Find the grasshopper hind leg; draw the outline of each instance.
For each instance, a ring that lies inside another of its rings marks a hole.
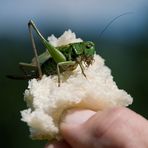
[[[34,25],[32,21],[29,21],[28,26],[30,36],[33,49],[35,55],[36,63],[39,75],[39,78],[43,77],[42,76],[42,72],[39,60],[37,51],[34,39],[33,34],[31,28],[32,27],[34,27]]]
[[[37,73],[37,66],[34,65],[29,63],[21,63],[23,62],[19,63],[19,67],[22,72],[24,73],[24,78],[25,76],[27,80],[27,77],[29,79],[34,78],[38,78],[39,77]]]

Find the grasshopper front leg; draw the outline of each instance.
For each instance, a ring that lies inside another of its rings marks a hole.
[[[79,65],[81,69],[82,73],[86,79],[86,74],[84,72],[84,68],[82,64],[82,62],[78,62]]]
[[[81,57],[80,56],[76,58],[76,60],[80,67],[83,75],[84,75],[85,78],[86,76],[86,74],[84,72],[84,66],[83,66]]]

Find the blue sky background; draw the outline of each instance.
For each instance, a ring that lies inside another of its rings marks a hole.
[[[44,26],[41,28],[49,28],[50,31],[57,28],[62,31],[62,30],[70,28],[77,32],[88,32],[94,34],[94,36],[97,36],[109,22],[110,21],[117,16],[126,12],[133,12],[133,14],[122,17],[115,21],[108,29],[104,34],[112,35],[118,32],[124,36],[130,31],[134,38],[136,32],[137,36],[143,29],[147,18],[147,12],[148,4],[147,0],[88,0],[37,0],[39,1],[33,0],[12,0],[14,1],[6,0],[0,0],[0,36],[5,35],[13,36],[13,35],[19,35],[26,32],[27,27],[27,23],[29,19],[33,19],[39,27],[42,25]]]

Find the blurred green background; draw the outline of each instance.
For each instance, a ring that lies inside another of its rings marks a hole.
[[[1,147],[10,148],[24,148],[28,147],[33,148],[42,148],[46,141],[34,141],[29,138],[29,130],[25,123],[21,122],[20,110],[26,109],[26,105],[23,99],[23,93],[29,83],[26,81],[21,81],[9,80],[4,76],[8,74],[21,74],[18,68],[18,64],[20,61],[25,62],[29,62],[33,56],[33,53],[27,27],[28,19],[33,19],[44,36],[46,37],[52,34],[59,36],[66,30],[69,28],[77,34],[77,36],[85,40],[90,40],[95,42],[97,47],[97,53],[101,55],[106,61],[106,65],[111,68],[113,77],[119,88],[127,91],[134,99],[134,101],[130,108],[147,118],[148,118],[148,89],[147,85],[148,81],[148,0],[109,0],[60,0],[62,1],[54,0],[12,0],[14,1],[6,0],[0,0],[0,47],[1,51],[0,56],[0,88],[1,94],[0,111],[1,115],[0,122],[0,141]],[[100,34],[106,25],[117,16],[126,12],[132,12],[132,13],[119,18],[110,25],[100,38]],[[37,37],[35,35],[39,52],[43,52],[43,48]]]

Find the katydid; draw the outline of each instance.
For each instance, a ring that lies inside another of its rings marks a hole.
[[[43,74],[49,75],[56,74],[58,75],[58,86],[60,86],[60,73],[64,71],[71,71],[77,68],[78,64],[80,66],[82,73],[86,78],[86,76],[84,70],[84,65],[88,67],[93,63],[94,59],[95,49],[95,45],[94,43],[90,41],[86,41],[77,43],[70,43],[70,44],[57,47],[55,47],[48,42],[42,35],[37,28],[35,24],[31,19],[28,24],[29,31],[33,48],[35,56],[30,64],[26,63],[19,63],[19,64],[21,68],[24,72],[25,74],[25,78],[29,78],[29,80],[32,76],[37,78],[41,78]],[[39,55],[38,56],[35,44],[35,43],[32,32],[32,27],[38,35],[42,43],[46,49],[46,51]],[[29,73],[25,70],[29,68],[32,69]],[[11,76],[8,77],[15,78],[17,77]]]
[[[7,75],[7,77],[14,79],[24,79],[41,78],[43,74],[48,75],[58,74],[58,86],[60,86],[60,73],[66,71],[72,71],[77,68],[78,64],[80,67],[83,75],[86,77],[84,70],[84,64],[87,68],[88,67],[93,63],[94,59],[95,49],[95,45],[94,43],[90,41],[86,41],[77,43],[71,43],[63,46],[55,47],[48,42],[42,35],[37,28],[35,24],[31,19],[28,24],[29,32],[35,56],[34,58],[33,58],[31,63],[19,63],[20,68],[21,68],[24,73],[24,76]],[[38,35],[42,43],[46,49],[42,54],[38,55],[32,31],[32,27]],[[99,40],[100,39],[105,30],[116,20],[120,17],[129,14],[133,13],[131,12],[126,12],[116,17],[109,22],[102,31],[99,36]]]

